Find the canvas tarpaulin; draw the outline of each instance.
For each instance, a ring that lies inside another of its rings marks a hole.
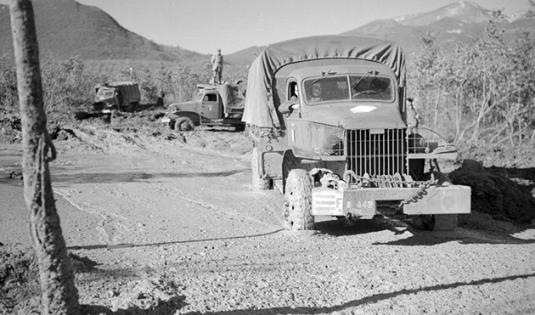
[[[244,106],[243,101],[244,97],[239,87],[238,86],[225,83],[217,86],[218,93],[220,94],[224,107],[240,108]]]
[[[276,129],[281,127],[273,99],[273,94],[275,75],[278,70],[284,66],[293,63],[311,60],[339,58],[344,59],[362,59],[374,61],[387,65],[392,69],[400,86],[405,86],[406,74],[404,56],[399,46],[387,41],[377,39],[348,36],[318,36],[286,41],[268,46],[253,62],[249,70],[247,85],[247,92],[244,112],[242,120],[253,128],[261,128]]]
[[[223,104],[225,115],[232,109],[243,108],[244,106],[243,94],[238,86],[225,83],[226,84],[218,85],[217,88],[218,92],[221,98]]]

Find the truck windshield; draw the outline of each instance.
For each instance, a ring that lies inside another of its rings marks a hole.
[[[348,80],[347,76],[328,76],[330,77],[325,77],[310,79],[304,81],[304,86],[306,98],[306,102],[310,104],[315,103],[326,101],[339,100],[349,100],[350,95],[349,94]]]
[[[393,91],[392,86],[391,79],[387,77],[373,76],[368,76],[350,75],[351,92],[351,96],[353,100],[376,100],[389,101],[393,100]]]
[[[337,76],[332,76],[308,79],[304,81],[304,87],[306,102],[308,104],[313,104],[327,101],[360,100],[373,101],[377,100],[382,101],[389,101],[393,100],[393,96],[392,82],[390,78],[373,75],[339,75]]]

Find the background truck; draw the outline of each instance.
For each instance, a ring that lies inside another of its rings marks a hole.
[[[104,113],[109,113],[114,110],[123,111],[134,111],[139,104],[140,100],[140,92],[138,84],[134,82],[123,82],[114,82],[95,85],[95,97],[93,105],[93,110]]]
[[[397,45],[382,40],[347,36],[320,36],[287,41],[269,46],[255,59],[249,70],[247,95],[243,119],[247,123],[254,145],[251,162],[253,185],[262,190],[277,186],[284,192],[286,201],[282,214],[289,229],[313,229],[315,216],[332,216],[342,220],[369,219],[379,215],[410,217],[426,228],[437,230],[448,230],[457,227],[457,215],[470,212],[470,187],[450,184],[446,174],[442,173],[438,161],[458,158],[455,147],[442,141],[431,131],[418,126],[414,111],[406,96],[406,75],[404,54]]]
[[[241,88],[237,85],[226,84],[218,85],[200,84],[196,86],[198,90],[195,99],[187,102],[169,104],[167,113],[161,120],[162,123],[168,124],[170,128],[180,131],[191,130],[197,125],[214,126],[234,126],[237,131],[244,131],[245,124],[241,121],[244,108],[244,96]]]

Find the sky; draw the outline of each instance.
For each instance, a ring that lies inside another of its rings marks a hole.
[[[77,0],[78,2],[99,7],[116,19],[123,27],[161,44],[177,46],[202,53],[213,53],[219,48],[226,55],[254,45],[264,45],[298,37],[327,34],[338,34],[358,27],[374,20],[392,18],[404,15],[430,11],[453,2],[453,0],[237,0]],[[504,9],[506,14],[528,10],[528,0],[471,0],[481,6],[490,9]]]

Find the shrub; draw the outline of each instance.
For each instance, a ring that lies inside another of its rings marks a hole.
[[[528,145],[533,147],[535,143],[534,118],[535,96],[535,50],[527,32],[508,42],[504,39],[504,32],[500,30],[496,21],[491,21],[488,26],[486,36],[470,46],[459,46],[450,54],[435,48],[433,37],[428,35],[422,38],[425,48],[418,59],[415,70],[409,73],[410,85],[414,90],[410,92],[417,95],[420,114],[426,125],[442,132],[457,143],[467,147],[476,144],[487,143],[489,152],[497,145],[517,146]],[[498,21],[502,17],[498,12],[495,16]]]

